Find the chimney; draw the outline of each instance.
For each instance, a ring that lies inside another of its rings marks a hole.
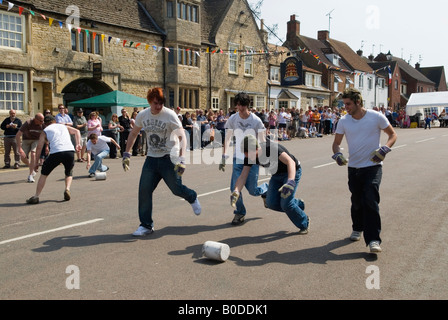
[[[420,64],[418,61],[415,65],[415,69],[419,70],[420,68]]]
[[[329,31],[325,30],[320,30],[322,31],[318,31],[318,35],[317,39],[321,41],[329,41]]]
[[[290,17],[290,21],[288,21],[287,26],[287,39],[288,41],[292,41],[296,38],[294,37],[300,36],[300,22],[296,20],[296,16],[295,15],[291,15]]]
[[[362,57],[363,53],[363,52],[360,48],[357,52],[358,56]]]
[[[368,58],[372,63],[374,60],[374,55],[372,54],[371,53],[368,57]]]
[[[266,46],[268,43],[269,34],[267,30],[265,30],[264,25],[265,27],[264,23],[264,19],[261,19],[260,22],[260,30],[262,34],[263,40],[265,43]]]

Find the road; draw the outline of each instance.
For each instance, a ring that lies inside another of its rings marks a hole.
[[[189,204],[171,193],[162,181],[156,189],[154,211],[155,233],[143,239],[131,237],[131,233],[138,227],[137,186],[144,157],[132,157],[130,172],[123,172],[120,159],[106,159],[105,163],[111,168],[105,181],[88,178],[84,163],[76,163],[70,201],[63,201],[64,181],[61,165],[50,175],[38,205],[26,205],[25,200],[35,193],[35,184],[26,183],[27,173],[25,168],[0,170],[0,299],[127,300],[297,300],[448,299],[448,279],[445,274],[448,263],[448,202],[447,181],[444,176],[448,154],[448,130],[444,128],[427,129],[397,129],[398,140],[385,162],[381,187],[382,245],[383,252],[377,255],[370,254],[363,241],[351,242],[348,238],[351,232],[350,205],[346,168],[337,166],[331,158],[332,136],[303,140],[296,139],[282,143],[301,160],[303,173],[296,196],[304,199],[311,224],[309,235],[300,235],[285,214],[264,209],[262,199],[243,194],[248,212],[245,224],[236,227],[230,224],[233,214],[229,203],[231,166],[224,172],[218,171],[218,164],[211,164],[208,155],[216,150],[194,151],[194,164],[188,165],[183,180],[186,185],[196,190],[203,208],[201,216],[195,216]],[[203,258],[201,250],[203,243],[209,239],[230,245],[230,258],[222,263]],[[259,181],[267,181],[268,177],[262,175]]]

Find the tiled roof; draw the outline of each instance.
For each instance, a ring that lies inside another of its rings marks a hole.
[[[443,66],[440,66],[436,67],[422,67],[418,70],[429,79],[435,82],[436,83],[436,87],[439,87],[441,81],[444,74],[444,68]]]
[[[410,65],[404,60],[400,58],[394,57],[392,57],[392,60],[397,62],[400,69],[405,72],[411,77],[415,79],[420,82],[430,83],[431,84],[435,84],[434,82],[429,79],[420,72]]]
[[[341,57],[349,67],[353,70],[368,72],[372,72],[372,68],[355,52],[349,47],[346,43],[332,39],[328,42]]]
[[[55,15],[54,18],[58,18],[56,15],[68,16],[65,10],[70,6],[76,6],[79,8],[81,21],[91,21],[147,32],[159,34],[164,33],[156,24],[152,18],[147,13],[137,0],[109,0],[105,1],[83,0],[21,0],[23,1],[7,0],[17,6],[21,6],[27,9],[30,9],[48,16]]]

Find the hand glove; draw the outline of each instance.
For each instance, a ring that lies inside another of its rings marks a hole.
[[[371,159],[370,159],[372,162],[379,163],[384,160],[385,157],[387,153],[388,153],[392,150],[390,148],[386,146],[383,146],[371,153]]]
[[[123,158],[122,163],[123,169],[125,172],[129,170],[130,168],[129,169],[130,164],[130,160],[131,154],[128,152],[124,152],[123,154]]]
[[[185,161],[183,157],[179,157],[180,162],[179,163],[175,165],[174,170],[176,172],[178,176],[182,176],[182,175],[185,171],[186,167],[185,165]]]
[[[226,161],[226,159],[229,157],[226,155],[222,155],[222,159],[220,164],[219,165],[219,170],[223,171],[223,172],[225,171]]]
[[[285,199],[289,197],[293,192],[295,188],[296,184],[294,180],[288,180],[286,184],[285,184],[278,190],[281,194],[281,197]]]
[[[231,195],[230,198],[231,206],[235,208],[236,207],[236,203],[238,200],[240,195],[238,191],[234,191]]]
[[[343,166],[347,164],[347,161],[344,156],[341,152],[337,152],[339,153],[335,153],[332,157],[332,159],[334,159],[337,163],[339,166]]]

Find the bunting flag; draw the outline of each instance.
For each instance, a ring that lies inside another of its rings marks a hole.
[[[224,50],[220,48],[213,49],[207,46],[204,51],[200,50],[196,50],[189,48],[177,48],[159,47],[155,45],[148,44],[144,44],[143,50],[148,51],[149,47],[152,47],[157,53],[164,49],[169,53],[183,50],[190,51],[199,57],[200,57],[202,53],[214,55],[236,55],[240,54],[241,57],[249,55],[263,55],[268,59],[270,55],[277,56],[280,54],[292,54],[296,53],[305,54],[309,54],[316,59],[318,65],[323,65],[328,69],[334,70],[350,74],[358,75],[363,74],[374,74],[379,71],[387,68],[389,75],[389,86],[392,81],[392,73],[389,66],[381,68],[372,72],[361,72],[361,73],[348,70],[325,63],[317,54],[306,48],[299,48],[296,50],[287,49],[287,51],[277,49],[270,51],[265,48],[258,50],[240,50],[236,49],[230,50]],[[117,45],[120,43],[121,39],[113,36],[79,27],[75,27],[79,35],[83,30],[87,36],[91,34],[94,40],[97,36],[101,36],[101,40],[103,43],[106,37],[108,45]],[[122,47],[138,49],[143,44],[140,42],[135,42],[129,39],[123,39],[122,42]],[[44,14],[37,12],[40,17],[44,20],[48,20],[49,26],[52,27],[54,21],[58,22],[59,27],[63,29],[64,22],[54,18],[45,16]],[[36,18],[36,11],[20,6],[18,6],[18,11],[20,16],[26,11]],[[66,23],[67,29],[72,33],[74,26],[71,24]],[[14,6],[14,4],[8,1],[8,11],[10,11]],[[0,0],[0,4],[3,4],[3,0]],[[129,46],[125,45],[129,42]],[[136,43],[134,47],[132,46]]]
[[[388,83],[389,83],[390,86],[392,83],[392,72],[390,66],[387,66],[388,73],[389,79]]]

